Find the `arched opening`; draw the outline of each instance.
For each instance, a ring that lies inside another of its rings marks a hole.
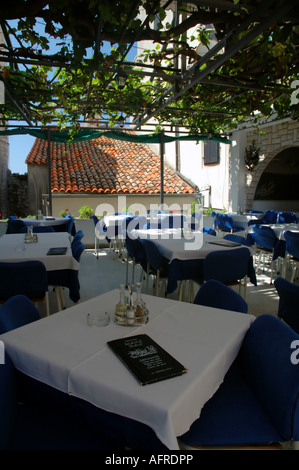
[[[269,209],[299,211],[299,193],[298,189],[299,175],[299,147],[291,147],[283,150],[273,157],[265,168],[261,176],[257,185],[254,197],[254,207],[263,210]]]

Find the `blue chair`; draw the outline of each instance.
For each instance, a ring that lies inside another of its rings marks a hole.
[[[298,303],[299,295],[299,286],[294,284],[282,277],[278,277],[274,282],[275,287],[279,296],[278,317],[283,320],[295,331],[299,334],[299,301]]]
[[[213,229],[209,227],[203,227],[203,233],[206,233],[210,235],[216,236],[216,231]]]
[[[288,261],[291,261],[292,266],[291,281],[293,283],[296,276],[299,260],[299,233],[297,232],[293,232],[288,230],[284,232],[284,236],[286,244],[285,247],[286,252],[285,259],[285,273],[286,271],[286,265]]]
[[[155,279],[155,295],[157,296],[159,292],[159,288],[160,280],[165,281],[167,280],[169,271],[169,261],[161,255],[155,243],[150,240],[146,239],[142,239],[141,242],[145,250],[146,256],[146,293],[148,293],[148,287],[149,277],[152,275]],[[166,286],[164,292],[166,295]]]
[[[282,448],[280,443],[299,440],[299,368],[297,363],[292,361],[292,352],[291,345],[295,343],[298,350],[299,335],[277,318],[272,315],[262,315],[253,322],[244,339],[238,356],[226,375],[223,382],[216,392],[204,406],[198,419],[194,422],[186,433],[179,437],[180,448],[184,450],[191,449],[195,450],[203,448],[209,449],[218,448],[255,448],[260,449]]]
[[[11,218],[7,221],[7,225],[6,234],[22,233],[26,233],[27,232],[27,228],[26,223],[19,219],[11,219]]]
[[[223,237],[223,239],[224,239],[238,243],[242,245],[249,246],[250,246],[250,242],[249,244],[246,237],[234,234],[228,234]]]
[[[81,256],[86,247],[85,246],[81,241],[82,240],[73,240],[72,245],[71,243],[72,254],[75,259],[79,262],[80,262]]]
[[[75,224],[75,220],[74,217],[68,214],[63,217],[66,219],[66,222],[62,224],[53,225],[55,232],[67,232],[72,235],[74,236],[76,232]]]
[[[231,287],[239,284],[239,295],[241,292],[241,288],[243,285],[243,296],[246,300],[247,279],[251,255],[250,250],[246,247],[237,248],[226,250],[221,250],[208,253],[203,262],[203,281],[207,281],[213,279],[223,283],[224,284]]]
[[[293,212],[287,212],[281,211],[283,212],[279,212],[277,218],[277,223],[298,223],[298,220],[296,216]]]
[[[27,297],[23,295],[16,295],[8,300],[2,305],[0,307],[0,334],[2,334],[25,325],[32,322],[41,319],[40,315],[37,309],[31,300]]]
[[[82,230],[78,230],[74,236],[73,239],[73,241],[80,240],[82,240],[84,236],[84,234]]]
[[[27,400],[23,394],[18,379],[17,373],[9,356],[5,354],[5,364],[1,364],[0,369],[0,414],[1,418],[0,437],[0,449],[3,451],[31,451],[46,450],[55,451],[100,450],[104,451],[108,449],[112,451],[116,449],[122,449],[120,445],[105,437],[105,435],[93,431],[91,427],[83,425],[82,422],[77,421],[74,415],[65,414],[56,407]]]
[[[33,233],[50,233],[55,232],[54,228],[51,226],[33,226]]]
[[[48,283],[47,272],[45,266],[42,262],[36,260],[32,261],[12,262],[0,262],[0,304],[6,301],[10,298],[18,294],[27,296],[33,303],[45,302],[47,315],[49,315]]]
[[[134,286],[135,268],[136,265],[141,265],[146,271],[146,255],[145,250],[141,242],[137,239],[131,238],[128,234],[125,240],[125,244],[127,252],[126,263],[126,281],[125,285],[128,286],[128,272],[129,260],[132,259],[132,278],[131,282]],[[143,275],[143,270],[141,270],[140,279],[140,283]]]
[[[278,212],[274,210],[266,210],[262,219],[259,223],[266,224],[273,224],[277,223],[277,220]]]
[[[66,231],[69,233],[74,236],[76,232],[75,223],[75,218],[71,216],[68,216],[69,220],[70,218],[68,225],[66,227]]]
[[[258,255],[257,271],[259,270],[262,254],[263,256],[263,270],[265,270],[265,258],[267,254],[270,259],[270,283],[272,283],[273,273],[274,269],[275,253],[275,249],[278,243],[278,239],[275,233],[271,227],[261,225],[254,225],[253,228],[254,233],[255,251],[256,256]]]
[[[234,232],[244,231],[244,228],[234,223],[233,219],[229,214],[217,213],[216,214],[216,220],[217,230],[223,232],[236,233]]]
[[[236,292],[229,287],[222,283],[213,279],[210,279],[203,284],[200,288],[194,300],[194,304],[217,308],[221,309],[234,311],[242,313],[248,313],[248,306],[244,299]]]

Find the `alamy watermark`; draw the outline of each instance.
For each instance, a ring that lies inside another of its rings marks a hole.
[[[292,352],[290,357],[292,364],[296,365],[299,364],[299,340],[294,340],[291,344],[290,348],[295,350]]]
[[[5,349],[3,341],[0,340],[0,364],[4,364],[5,362]]]
[[[106,238],[113,239],[117,237],[129,237],[133,239],[137,237],[136,229],[152,229],[151,238],[174,239],[184,238],[184,250],[192,250],[201,248],[203,244],[203,221],[202,206],[198,204],[183,204],[182,206],[176,203],[170,205],[164,204],[151,204],[148,212],[147,208],[143,204],[135,203],[127,206],[126,196],[118,196],[117,210],[113,205],[107,203],[99,204],[96,208],[95,213],[100,219],[96,227],[95,234],[98,239],[103,240]],[[120,214],[124,214],[124,207],[129,218],[131,213],[132,219],[127,221],[116,217],[113,224],[105,227],[105,216]],[[163,228],[163,233],[159,233],[159,228]]]

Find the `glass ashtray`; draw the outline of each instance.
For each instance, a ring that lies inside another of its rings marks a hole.
[[[91,327],[103,327],[107,326],[110,322],[110,314],[106,312],[102,312],[98,313],[88,313],[87,316],[87,324]]]

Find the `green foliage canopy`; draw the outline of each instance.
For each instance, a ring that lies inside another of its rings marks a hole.
[[[294,6],[284,12],[282,0],[215,0],[183,2],[148,0],[99,1],[95,0],[53,0],[49,2],[38,0],[16,1],[1,6],[0,19],[6,40],[1,44],[0,57],[2,64],[1,78],[5,85],[6,101],[0,108],[2,120],[25,120],[33,125],[49,125],[54,122],[60,127],[72,126],[76,128],[82,120],[105,120],[116,127],[121,119],[131,117],[139,123],[154,115],[158,127],[168,125],[190,128],[190,133],[218,133],[231,130],[249,118],[267,117],[274,113],[279,117],[298,118],[298,104],[292,101],[292,86],[298,75],[299,17]],[[207,52],[213,48],[214,40],[223,42],[223,47],[215,54],[203,59],[196,51],[198,45],[206,46]],[[151,41],[147,45],[132,63],[128,58],[133,46],[139,41]],[[238,44],[259,24],[262,28],[244,47],[238,48]],[[271,24],[267,24],[267,19],[274,11],[283,11]],[[221,57],[236,45],[236,51],[221,61]],[[119,76],[125,77],[125,84],[120,87]],[[11,20],[18,20],[17,27],[11,27]],[[176,9],[173,16],[169,16],[169,8]],[[40,34],[40,24],[44,25],[44,33]]]

